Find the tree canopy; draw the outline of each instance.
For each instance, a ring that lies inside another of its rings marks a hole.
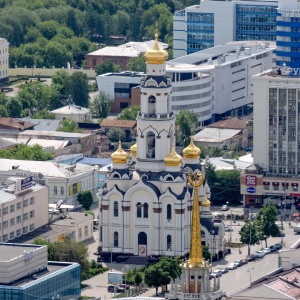
[[[124,129],[123,131],[122,129],[118,127],[114,127],[110,129],[107,133],[107,135],[111,142],[117,142],[121,140],[122,141],[124,141],[125,137]]]
[[[0,150],[0,157],[3,158],[11,159],[28,160],[43,161],[50,160],[54,158],[54,156],[52,153],[48,153],[44,151],[42,147],[38,145],[30,146],[23,144],[18,144],[14,149],[2,150]]]
[[[65,119],[64,121],[63,119],[62,125],[57,131],[65,132],[82,133],[83,133],[83,130],[79,128],[78,127],[76,122],[71,120]]]
[[[118,119],[123,120],[136,120],[138,112],[139,110],[140,112],[140,106],[131,106],[130,108],[126,108],[122,110],[122,111],[118,117]]]
[[[196,129],[198,125],[198,121],[197,116],[194,112],[187,110],[181,110],[179,114],[176,119],[176,125],[178,129],[177,142],[179,145],[183,146],[187,146],[190,142],[190,137],[195,134],[195,129]]]
[[[121,67],[119,65],[115,64],[110,60],[106,60],[97,65],[95,69],[96,75],[103,75],[101,74],[116,72],[116,73],[121,72]]]
[[[90,210],[90,208],[93,203],[93,196],[91,191],[89,190],[85,190],[87,191],[82,191],[78,194],[77,199],[78,202],[82,205],[85,210]]]
[[[128,65],[127,64],[127,69],[130,71],[142,72],[146,73],[146,63],[144,55],[144,53],[140,53],[138,57],[134,57],[130,59]]]
[[[93,116],[97,116],[99,118],[106,118],[108,115],[110,111],[111,107],[113,101],[110,96],[102,91],[100,93],[93,97],[93,98],[90,103],[90,108],[93,115]]]

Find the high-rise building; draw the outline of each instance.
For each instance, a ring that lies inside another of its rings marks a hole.
[[[240,1],[202,0],[199,5],[195,5],[176,12],[173,21],[173,54],[175,58],[209,48],[218,45],[222,45],[232,41],[244,41],[251,40],[276,41],[276,10],[278,1],[274,0],[269,0],[259,1],[261,0]]]

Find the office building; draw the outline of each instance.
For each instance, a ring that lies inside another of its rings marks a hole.
[[[0,84],[2,84],[9,81],[9,43],[6,39],[2,38],[0,38]]]
[[[228,116],[242,116],[252,112],[253,102],[253,85],[251,77],[256,74],[269,69],[273,67],[275,44],[267,42],[253,42],[235,42],[211,48],[168,61],[166,65],[167,76],[171,77],[172,83],[172,111],[177,115],[183,109],[191,110],[197,115],[200,125],[206,125]],[[97,77],[98,88],[109,94],[111,98],[117,101],[116,96],[120,97],[120,90],[116,88],[123,86],[123,92],[127,86],[127,92],[123,94],[124,98],[129,97],[130,84],[138,85],[138,81],[145,75],[140,72],[131,77],[123,73],[118,74],[109,74]],[[134,105],[139,104],[135,96]],[[140,100],[141,95],[139,90],[138,96]]]
[[[12,178],[15,182],[11,180],[11,184],[7,184],[0,186],[0,241],[5,242],[12,240],[47,224],[48,222],[48,187],[31,182],[29,182],[30,187],[20,192],[16,190],[18,183],[21,179]]]
[[[215,46],[224,44],[234,41],[245,41],[249,40],[264,41],[276,41],[276,15],[277,1],[258,1],[260,0],[240,1],[202,0],[199,5],[195,5],[176,12],[173,21],[173,56],[176,58]]]
[[[28,300],[39,299],[53,299],[57,300],[62,299],[66,300],[77,299],[80,297],[80,265],[76,263],[62,262],[53,262],[47,261],[48,254],[46,246],[23,244],[12,244],[6,243],[0,245],[0,299]]]

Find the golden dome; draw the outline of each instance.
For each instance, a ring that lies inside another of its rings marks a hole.
[[[137,143],[136,143],[130,147],[130,151],[132,156],[136,156],[137,150]]]
[[[119,145],[117,150],[113,153],[111,154],[111,158],[113,163],[126,163],[127,161],[128,154],[122,149],[121,145],[121,141],[119,141]]]
[[[155,33],[155,41],[152,49],[146,51],[145,55],[145,59],[148,64],[162,64],[166,62],[168,58],[168,54],[167,51],[164,50],[159,47],[158,42],[158,35],[159,34]]]
[[[201,206],[206,207],[210,207],[211,203],[207,198],[207,197],[205,194],[201,203]]]
[[[198,147],[195,146],[192,138],[191,137],[190,143],[188,147],[184,148],[183,153],[184,157],[186,158],[190,158],[195,159],[193,158],[198,158],[200,157],[201,151]]]
[[[172,144],[172,148],[170,153],[164,159],[164,163],[165,161],[166,166],[180,166],[180,165],[182,161],[182,157],[178,154],[175,152],[175,148],[174,144]]]

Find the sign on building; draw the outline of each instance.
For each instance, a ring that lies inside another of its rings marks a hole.
[[[256,186],[257,184],[257,177],[252,175],[247,175],[246,178],[246,186]]]
[[[26,190],[31,188],[33,186],[33,182],[32,178],[34,178],[31,176],[23,179],[17,179],[15,189],[15,193],[17,194],[21,193]]]

